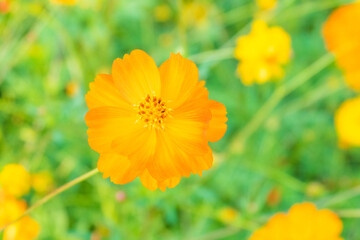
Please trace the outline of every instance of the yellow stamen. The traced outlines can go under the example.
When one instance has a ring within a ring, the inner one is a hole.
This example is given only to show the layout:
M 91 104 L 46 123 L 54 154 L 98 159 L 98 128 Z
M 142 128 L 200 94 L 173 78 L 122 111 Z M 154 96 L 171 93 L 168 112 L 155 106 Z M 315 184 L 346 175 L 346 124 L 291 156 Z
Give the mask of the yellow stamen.
M 166 106 L 166 102 L 164 101 L 159 97 L 147 95 L 144 99 L 144 101 L 139 104 L 138 107 L 138 114 L 140 119 L 144 121 L 146 127 L 151 126 L 149 127 L 154 127 L 157 129 L 164 129 L 164 123 L 169 114 L 170 108 L 169 110 Z

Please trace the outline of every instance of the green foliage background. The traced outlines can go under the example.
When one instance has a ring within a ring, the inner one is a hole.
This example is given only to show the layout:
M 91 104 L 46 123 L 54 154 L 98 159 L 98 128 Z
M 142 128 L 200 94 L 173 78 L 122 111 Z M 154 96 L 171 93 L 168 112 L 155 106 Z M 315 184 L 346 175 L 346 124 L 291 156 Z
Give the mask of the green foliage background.
M 211 145 L 214 150 L 216 163 L 202 178 L 195 176 L 185 179 L 174 189 L 150 191 L 143 187 L 138 179 L 124 186 L 115 185 L 97 175 L 67 191 L 31 214 L 41 225 L 40 239 L 201 239 L 246 239 L 275 212 L 288 210 L 293 204 L 308 201 L 316 203 L 319 208 L 330 208 L 341 216 L 344 223 L 343 238 L 349 240 L 360 240 L 360 196 L 360 153 L 359 149 L 339 150 L 334 125 L 334 113 L 343 101 L 357 95 L 345 86 L 342 75 L 334 63 L 321 69 L 310 79 L 281 98 L 274 108 L 244 141 L 237 141 L 239 132 L 249 128 L 248 124 L 278 88 L 288 83 L 327 53 L 322 39 L 321 28 L 328 15 L 337 7 L 350 2 L 346 0 L 280 0 L 276 9 L 268 13 L 259 13 L 254 2 L 246 0 L 196 1 L 207 4 L 204 24 L 183 25 L 183 5 L 182 1 L 138 0 L 80 0 L 76 6 L 54 5 L 47 1 L 11 1 L 10 13 L 0 15 L 0 168 L 9 163 L 22 163 L 31 173 L 46 170 L 52 173 L 57 187 L 96 167 L 98 155 L 88 147 L 84 117 L 87 111 L 84 96 L 97 73 L 109 73 L 114 59 L 137 48 L 145 50 L 160 64 L 169 57 L 170 52 L 180 52 L 198 65 L 201 78 L 207 81 L 210 97 L 225 104 L 228 111 L 228 131 L 222 140 Z M 236 37 L 249 32 L 251 22 L 256 16 L 267 19 L 269 24 L 282 26 L 292 37 L 293 57 L 286 69 L 286 77 L 280 82 L 245 87 L 235 73 L 238 62 L 233 58 Z M 160 4 L 167 4 L 172 12 L 168 21 L 160 22 L 155 19 L 155 9 Z M 227 223 L 219 219 L 219 211 L 227 206 L 239 212 L 234 221 Z M 280 203 L 270 206 L 266 199 L 273 188 L 281 193 Z M 71 98 L 66 93 L 66 87 L 69 82 L 77 84 L 80 90 Z M 26 198 L 30 205 L 43 196 L 32 192 Z M 115 200 L 116 191 L 125 191 L 126 199 L 121 202 Z

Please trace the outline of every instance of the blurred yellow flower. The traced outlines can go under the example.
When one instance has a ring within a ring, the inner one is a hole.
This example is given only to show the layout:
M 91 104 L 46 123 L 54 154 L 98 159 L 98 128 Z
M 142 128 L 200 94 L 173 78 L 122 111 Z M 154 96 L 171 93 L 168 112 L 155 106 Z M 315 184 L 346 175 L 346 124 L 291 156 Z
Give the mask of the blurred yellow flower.
M 336 130 L 339 140 L 340 146 L 344 147 L 348 147 L 353 146 L 360 147 L 360 97 L 355 97 L 357 98 L 350 99 L 344 102 L 335 113 L 335 124 Z
M 27 205 L 26 207 L 26 202 L 21 200 L 18 200 L 14 197 L 6 193 L 1 189 L 0 190 L 0 227 L 5 225 L 15 220 L 16 219 L 25 212 Z
M 208 145 L 208 141 L 213 142 L 220 140 L 226 131 L 226 109 L 224 105 L 208 98 L 208 92 L 203 81 L 199 81 L 198 69 L 194 63 L 178 54 L 174 54 L 158 68 L 152 58 L 141 50 L 133 50 L 130 55 L 126 54 L 123 59 L 118 58 L 113 63 L 111 75 L 103 74 L 98 75 L 94 82 L 90 84 L 90 90 L 86 96 L 86 100 L 89 110 L 85 118 L 88 128 L 88 139 L 90 147 L 101 154 L 98 163 L 98 170 L 104 173 L 103 178 L 109 178 L 116 184 L 125 184 L 132 181 L 139 176 L 142 183 L 147 189 L 154 190 L 159 188 L 163 191 L 167 188 L 175 187 L 179 182 L 181 177 L 188 177 L 191 173 L 201 175 L 203 170 L 208 170 L 212 165 L 212 151 Z
M 307 185 L 306 190 L 306 195 L 310 197 L 316 198 L 322 196 L 326 191 L 326 189 L 324 185 L 318 182 L 311 182 Z
M 73 82 L 69 82 L 66 86 L 66 89 L 65 89 L 67 96 L 72 97 L 73 97 L 77 94 L 79 90 L 79 86 L 78 83 L 71 81 Z
M 263 10 L 269 10 L 275 7 L 277 3 L 277 0 L 256 0 L 256 3 L 259 8 Z
M 238 216 L 238 211 L 235 209 L 231 207 L 225 207 L 221 209 L 220 210 L 218 213 L 218 219 L 222 222 L 226 224 L 229 224 L 234 223 L 234 222 Z
M 28 172 L 22 165 L 18 164 L 7 164 L 0 173 L 0 185 L 5 192 L 12 195 L 16 197 L 20 197 L 28 193 L 30 189 L 30 175 Z
M 284 73 L 282 66 L 283 65 L 289 62 L 291 51 L 291 40 L 289 35 L 280 27 L 268 27 L 264 21 L 260 20 L 256 20 L 252 25 L 252 30 L 248 35 L 239 37 L 235 51 L 235 56 L 240 62 L 237 71 L 242 81 L 246 85 L 250 85 L 255 82 L 261 84 L 274 79 L 279 79 L 283 77 Z
M 66 5 L 75 5 L 77 1 L 78 0 L 50 0 L 52 3 Z
M 356 91 L 360 91 L 360 67 L 359 65 L 359 70 L 351 70 L 346 72 L 345 75 L 345 79 L 348 86 Z
M 29 216 L 25 216 L 14 224 L 12 224 L 5 229 L 3 237 L 3 240 L 31 240 L 37 238 L 38 234 L 39 234 L 40 228 L 39 224 Z
M 294 204 L 287 214 L 283 213 L 277 213 L 270 219 L 266 225 L 255 231 L 249 240 L 324 240 L 343 240 L 340 236 L 343 228 L 343 225 L 341 221 L 334 213 L 327 209 L 317 210 L 315 205 L 311 203 Z
M 52 176 L 49 172 L 46 171 L 35 174 L 34 173 L 31 177 L 31 184 L 35 191 L 42 194 L 42 193 L 46 193 L 50 191 L 53 188 L 54 184 Z
M 325 23 L 323 29 L 323 34 L 328 50 L 335 54 L 338 66 L 345 72 L 345 78 L 348 85 L 355 90 L 360 91 L 360 24 L 353 24 L 360 22 L 360 1 L 352 4 L 346 5 L 339 8 L 333 12 Z
M 171 10 L 168 4 L 162 4 L 157 6 L 156 5 L 154 12 L 154 16 L 157 21 L 161 22 L 165 22 L 169 20 L 171 16 Z
M 180 16 L 183 24 L 188 27 L 193 27 L 201 29 L 207 29 L 209 26 L 209 14 L 211 11 L 211 5 L 208 3 L 200 2 L 192 1 L 194 2 L 190 2 L 184 3 Z

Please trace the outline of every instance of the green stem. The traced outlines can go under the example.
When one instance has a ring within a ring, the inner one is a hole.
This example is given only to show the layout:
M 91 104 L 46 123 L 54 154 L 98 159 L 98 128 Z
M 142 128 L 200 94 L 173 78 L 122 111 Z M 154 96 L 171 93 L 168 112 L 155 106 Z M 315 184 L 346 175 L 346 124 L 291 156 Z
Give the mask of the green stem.
M 294 90 L 306 82 L 326 67 L 333 62 L 333 54 L 327 53 L 310 66 L 306 68 L 287 83 L 277 88 L 273 94 L 266 102 L 258 111 L 255 115 L 248 123 L 234 138 L 230 146 L 230 152 L 235 153 L 239 153 L 239 150 L 244 147 L 245 141 L 249 137 L 256 131 L 266 118 L 279 103 L 282 99 Z
M 360 186 L 357 186 L 357 187 L 347 190 L 336 195 L 323 200 L 319 203 L 320 206 L 325 207 L 329 207 L 343 202 L 352 198 L 356 197 L 360 195 Z
M 178 32 L 178 36 L 180 40 L 181 47 L 183 51 L 182 54 L 186 57 L 188 53 L 187 48 L 187 27 L 182 18 L 180 17 L 183 16 L 184 5 L 183 0 L 177 0 L 177 6 L 179 14 L 177 23 L 178 27 L 177 26 Z
M 306 3 L 289 7 L 294 1 L 287 1 L 281 9 L 277 9 L 277 11 L 269 15 L 263 17 L 265 20 L 270 21 L 274 19 L 280 20 L 278 18 L 288 20 L 288 18 L 283 18 L 283 14 L 286 13 L 287 16 L 293 19 L 297 19 L 307 14 L 324 10 L 342 5 L 343 3 L 339 2 L 323 3 Z M 251 27 L 251 22 L 245 25 L 233 36 L 227 41 L 219 48 L 215 50 L 206 51 L 199 54 L 195 54 L 188 57 L 198 64 L 200 63 L 212 61 L 215 62 L 225 59 L 233 58 L 234 52 L 234 44 L 237 38 L 242 35 L 246 33 Z M 236 18 L 240 21 L 244 16 L 237 13 L 240 9 L 235 9 L 231 11 L 241 16 Z M 251 5 L 245 6 L 241 9 L 246 9 Z M 282 10 L 288 8 L 287 12 Z M 301 14 L 299 14 L 299 9 L 301 9 Z
M 206 62 L 217 61 L 234 58 L 234 48 L 232 47 L 228 47 L 230 48 L 222 48 L 214 50 L 208 51 L 190 56 L 189 59 L 197 63 L 197 64 Z
M 341 6 L 345 4 L 348 4 L 352 2 L 348 0 L 344 1 L 345 0 L 335 0 L 333 1 L 327 1 L 329 2 L 321 1 L 316 1 L 306 2 L 302 4 L 296 5 L 296 7 L 291 8 L 287 11 L 283 12 L 282 14 L 278 16 L 277 21 L 284 21 L 288 22 L 292 20 L 301 18 L 311 13 L 323 11 Z
M 253 14 L 252 8 L 254 7 L 254 3 L 253 2 L 249 2 L 251 3 L 241 4 L 236 8 L 229 11 L 224 14 L 224 23 L 225 25 L 229 25 L 234 24 L 240 22 L 245 19 L 250 19 L 254 13 Z
M 325 99 L 331 96 L 332 97 L 337 94 L 342 93 L 343 91 L 348 89 L 346 85 L 343 83 L 338 83 L 341 85 L 333 88 L 327 87 L 324 88 L 325 83 L 323 81 L 318 87 L 311 90 L 305 95 L 301 99 L 297 99 L 290 103 L 286 106 L 280 111 L 286 114 L 287 114 L 295 112 L 312 105 L 312 104 L 320 102 Z
M 341 218 L 360 218 L 360 209 L 343 209 L 341 210 L 337 210 L 335 211 L 337 215 Z
M 41 206 L 56 196 L 70 188 L 75 185 L 89 178 L 99 172 L 97 168 L 88 172 L 69 182 L 63 185 L 47 195 L 41 199 L 25 211 L 23 214 L 13 221 L 5 225 L 0 228 L 0 234 L 7 227 L 12 224 L 16 222 L 25 216 L 29 214 L 34 210 Z
M 218 59 L 220 60 L 228 58 L 232 58 L 234 53 L 233 47 L 235 42 L 238 37 L 246 33 L 251 27 L 252 22 L 251 21 L 246 24 L 234 35 L 225 42 L 221 47 L 216 50 L 207 51 L 202 53 L 201 56 L 205 56 L 208 54 L 212 54 L 211 56 L 211 60 L 216 60 L 218 57 L 218 55 L 223 55 Z M 276 13 L 264 17 L 265 20 L 272 20 L 276 15 Z M 292 4 L 292 0 L 286 3 L 285 3 L 283 8 L 286 8 Z M 198 55 L 194 55 L 189 57 L 190 59 L 199 57 Z M 224 53 L 228 53 L 229 54 L 224 56 Z M 278 12 L 282 12 L 280 8 Z M 230 52 L 229 49 L 233 49 Z

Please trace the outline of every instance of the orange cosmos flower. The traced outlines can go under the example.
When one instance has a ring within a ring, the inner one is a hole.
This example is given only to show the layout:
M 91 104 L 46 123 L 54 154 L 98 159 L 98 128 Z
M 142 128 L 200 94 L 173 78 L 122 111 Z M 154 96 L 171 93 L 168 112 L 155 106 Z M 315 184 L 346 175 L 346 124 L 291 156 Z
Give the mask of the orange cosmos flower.
M 328 49 L 335 54 L 339 66 L 345 73 L 345 78 L 348 85 L 355 90 L 360 90 L 360 25 L 355 23 L 360 22 L 360 1 L 352 4 L 346 5 L 339 8 L 332 13 L 324 25 L 323 32 L 324 38 Z
M 327 209 L 317 210 L 315 205 L 311 203 L 304 203 L 300 204 L 296 204 L 290 209 L 288 214 L 280 213 L 277 214 L 272 217 L 267 224 L 258 230 L 251 236 L 250 240 L 343 240 L 340 236 L 343 226 L 341 221 L 334 213 Z
M 126 54 L 123 59 L 116 59 L 112 65 L 112 75 L 102 74 L 98 75 L 94 82 L 90 84 L 90 90 L 86 96 L 86 100 L 89 110 L 85 118 L 88 128 L 88 140 L 91 148 L 100 153 L 98 168 L 103 174 L 104 178 L 110 177 L 111 181 L 117 184 L 126 184 L 139 176 L 142 183 L 147 189 L 154 190 L 159 188 L 163 191 L 167 188 L 175 187 L 179 182 L 181 177 L 188 177 L 191 173 L 201 175 L 203 170 L 208 170 L 212 164 L 212 152 L 208 145 L 208 141 L 215 142 L 222 138 L 226 130 L 226 110 L 224 105 L 208 98 L 208 92 L 203 81 L 199 81 L 198 69 L 194 63 L 178 54 L 174 54 L 158 68 L 152 58 L 141 50 L 133 50 L 130 55 Z
M 25 217 L 5 228 L 3 236 L 3 240 L 28 240 L 35 239 L 39 233 L 39 229 L 40 229 L 39 225 L 36 221 L 26 215 Z M 15 220 L 19 217 L 26 211 L 27 205 L 25 201 L 17 199 L 11 195 L 10 195 L 5 192 L 0 188 L 0 228 L 11 222 Z
M 28 216 L 26 216 L 21 219 L 15 223 L 7 227 L 4 232 L 3 240 L 29 240 L 36 239 L 38 235 L 40 230 L 40 226 L 39 225 L 35 220 Z
M 19 200 L 18 200 L 14 197 L 6 193 L 0 188 L 0 227 L 1 227 L 13 221 L 25 212 L 27 206 L 25 201 Z

